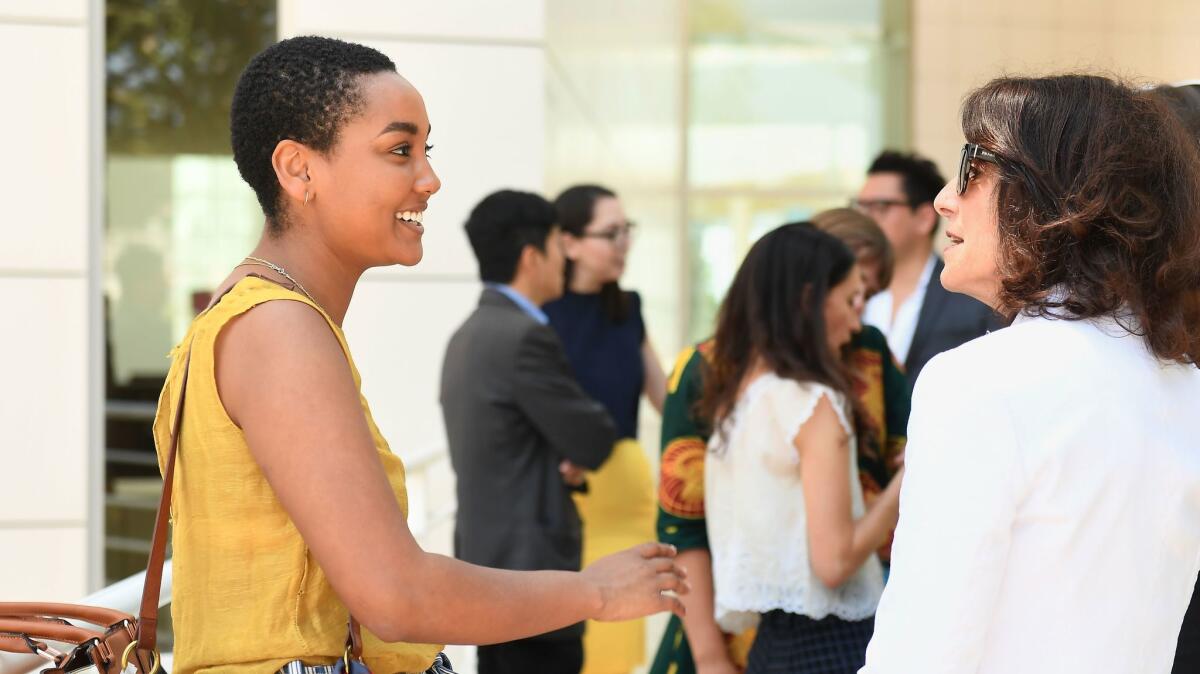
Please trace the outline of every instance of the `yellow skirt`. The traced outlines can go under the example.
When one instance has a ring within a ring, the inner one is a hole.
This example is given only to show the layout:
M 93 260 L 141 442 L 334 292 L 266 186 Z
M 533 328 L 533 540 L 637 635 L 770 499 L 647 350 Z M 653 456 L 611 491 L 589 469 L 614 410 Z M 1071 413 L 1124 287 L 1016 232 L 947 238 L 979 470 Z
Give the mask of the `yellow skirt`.
M 588 476 L 589 494 L 576 494 L 575 499 L 583 524 L 583 562 L 585 566 L 602 557 L 642 543 L 655 540 L 655 521 L 656 513 L 655 490 L 649 462 L 639 443 L 633 439 L 624 439 L 617 442 L 610 457 L 599 470 Z M 588 621 L 584 638 L 584 666 L 581 674 L 627 674 L 645 661 L 645 640 L 644 619 L 617 623 Z

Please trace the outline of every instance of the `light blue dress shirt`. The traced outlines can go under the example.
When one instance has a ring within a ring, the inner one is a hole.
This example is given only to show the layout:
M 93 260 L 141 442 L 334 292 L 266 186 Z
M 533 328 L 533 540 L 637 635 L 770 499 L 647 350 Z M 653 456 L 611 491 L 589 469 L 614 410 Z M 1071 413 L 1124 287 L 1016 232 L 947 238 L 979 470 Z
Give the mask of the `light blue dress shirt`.
M 542 325 L 547 325 L 549 322 L 547 315 L 534 303 L 509 285 L 491 282 L 484 282 L 485 287 L 499 292 L 507 297 L 512 301 L 527 314 Z

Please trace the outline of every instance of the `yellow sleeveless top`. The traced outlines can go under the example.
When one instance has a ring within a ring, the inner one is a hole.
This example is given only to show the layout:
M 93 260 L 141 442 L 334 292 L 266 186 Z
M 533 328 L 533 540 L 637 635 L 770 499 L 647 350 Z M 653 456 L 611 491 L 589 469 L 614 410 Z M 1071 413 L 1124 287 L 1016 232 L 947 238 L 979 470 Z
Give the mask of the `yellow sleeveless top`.
M 196 318 L 182 342 L 172 351 L 170 367 L 153 426 L 161 471 L 165 466 L 173 417 L 190 343 L 192 355 L 172 500 L 174 671 L 179 674 L 198 672 L 274 673 L 290 660 L 301 659 L 307 664 L 331 664 L 344 653 L 348 613 L 250 454 L 243 432 L 228 417 L 216 390 L 213 347 L 220 331 L 231 320 L 261 303 L 274 300 L 301 301 L 322 312 L 346 354 L 375 445 L 402 511 L 408 512 L 404 467 L 379 432 L 361 390 L 361 381 L 341 329 L 307 297 L 257 277 L 241 279 L 217 304 Z M 422 672 L 431 665 L 441 646 L 382 642 L 364 629 L 364 658 L 373 673 Z M 313 499 L 328 499 L 341 486 L 329 484 L 329 490 L 312 494 Z

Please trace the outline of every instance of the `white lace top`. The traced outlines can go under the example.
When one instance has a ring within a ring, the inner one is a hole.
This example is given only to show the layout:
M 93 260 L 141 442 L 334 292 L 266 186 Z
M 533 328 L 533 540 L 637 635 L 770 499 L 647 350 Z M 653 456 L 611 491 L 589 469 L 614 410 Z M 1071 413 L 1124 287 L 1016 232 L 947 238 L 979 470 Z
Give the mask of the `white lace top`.
M 845 397 L 828 387 L 817 383 L 800 383 L 768 373 L 754 380 L 740 396 L 721 433 L 713 433 L 705 466 L 705 495 L 708 533 L 713 564 L 715 617 L 723 629 L 735 633 L 757 624 L 758 614 L 777 609 L 818 619 L 832 615 L 848 620 L 862 620 L 874 615 L 883 587 L 882 568 L 874 554 L 843 586 L 830 590 L 816 576 L 809 561 L 808 538 L 799 457 L 793 442 L 801 426 L 809 419 L 822 396 L 828 397 L 851 439 L 846 478 L 851 486 L 853 517 L 862 517 L 865 508 L 858 475 L 855 436 L 845 414 Z

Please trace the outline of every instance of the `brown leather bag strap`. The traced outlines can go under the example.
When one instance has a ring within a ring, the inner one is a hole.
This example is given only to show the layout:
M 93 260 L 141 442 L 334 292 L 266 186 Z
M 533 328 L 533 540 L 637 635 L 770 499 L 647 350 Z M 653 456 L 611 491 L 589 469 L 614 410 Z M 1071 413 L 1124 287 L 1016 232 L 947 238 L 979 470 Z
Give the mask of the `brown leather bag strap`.
M 49 616 L 67 618 L 83 621 L 90 624 L 107 628 L 130 618 L 130 615 L 111 609 L 78 604 L 48 603 L 15 602 L 13 603 L 0 603 L 0 618 L 9 617 L 24 617 Z
M 180 437 L 190 364 L 192 345 L 189 341 L 187 358 L 174 411 L 174 419 L 171 431 L 170 445 L 163 477 L 163 488 L 156 516 L 138 620 L 137 635 L 137 649 L 149 652 L 156 648 L 157 635 L 156 631 L 162 575 L 164 564 L 175 467 Z
M 363 641 L 359 622 L 351 615 L 348 622 L 348 626 L 347 647 L 351 655 L 357 660 L 361 660 L 363 651 Z
M 42 639 L 65 643 L 78 644 L 93 639 L 98 639 L 104 636 L 102 632 L 77 627 L 73 625 L 33 618 L 0 618 L 0 633 L 8 635 L 21 635 L 34 639 Z
M 190 364 L 192 343 L 189 343 L 187 359 L 174 412 L 174 420 L 172 425 L 170 447 L 163 476 L 164 483 L 156 517 L 137 624 L 137 650 L 142 651 L 154 651 L 157 643 L 158 600 L 161 589 L 161 581 L 165 558 L 165 552 L 175 464 L 177 457 Z M 359 622 L 351 615 L 348 622 L 347 647 L 354 658 L 361 659 L 363 650 L 363 641 Z M 289 287 L 279 282 L 257 274 L 249 274 L 285 287 Z

